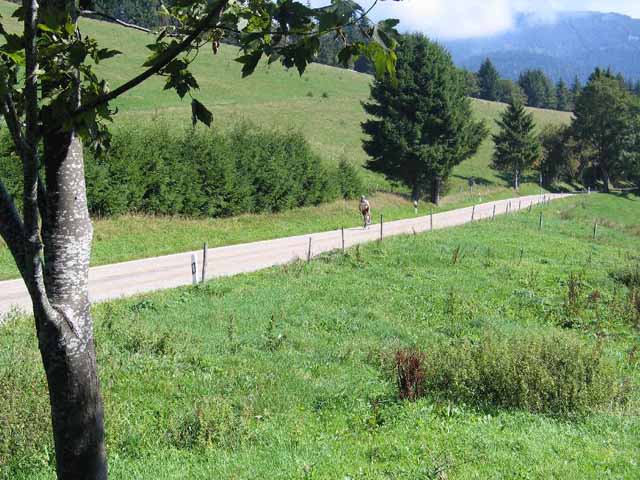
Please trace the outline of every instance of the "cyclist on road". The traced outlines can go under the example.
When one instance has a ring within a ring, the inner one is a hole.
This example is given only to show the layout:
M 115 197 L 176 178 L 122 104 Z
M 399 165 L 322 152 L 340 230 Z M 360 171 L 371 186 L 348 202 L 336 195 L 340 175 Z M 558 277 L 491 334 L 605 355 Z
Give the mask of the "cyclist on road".
M 364 223 L 364 228 L 371 224 L 371 209 L 370 204 L 364 195 L 360 198 L 359 210 L 363 217 Z

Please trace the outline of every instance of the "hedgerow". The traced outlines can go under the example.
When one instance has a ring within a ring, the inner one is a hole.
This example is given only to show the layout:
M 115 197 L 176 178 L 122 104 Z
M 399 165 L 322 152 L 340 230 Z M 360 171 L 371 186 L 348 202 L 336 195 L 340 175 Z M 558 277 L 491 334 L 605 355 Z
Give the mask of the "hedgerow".
M 315 205 L 342 197 L 353 197 L 360 193 L 361 183 L 356 171 L 344 176 L 344 168 L 331 168 L 325 165 L 301 134 L 262 129 L 247 123 L 236 126 L 227 132 L 205 129 L 172 129 L 160 122 L 153 122 L 150 126 L 116 130 L 111 147 L 106 154 L 96 156 L 85 150 L 87 191 L 90 212 L 97 216 L 110 216 L 128 213 L 214 217 L 232 216 L 244 213 L 276 212 L 299 207 Z M 4 136 L 0 153 L 0 175 L 13 196 L 20 197 L 22 189 L 19 162 L 10 152 L 8 139 Z

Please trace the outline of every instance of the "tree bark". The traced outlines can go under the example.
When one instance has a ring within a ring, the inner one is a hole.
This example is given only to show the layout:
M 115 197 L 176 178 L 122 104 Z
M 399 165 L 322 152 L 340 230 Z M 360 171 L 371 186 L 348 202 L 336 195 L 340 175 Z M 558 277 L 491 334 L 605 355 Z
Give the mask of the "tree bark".
M 103 406 L 99 385 L 88 289 L 88 278 L 92 232 L 87 204 L 82 143 L 74 131 L 47 135 L 44 139 L 44 155 L 47 189 L 47 227 L 43 234 L 45 262 L 44 278 L 50 309 L 45 311 L 34 304 L 40 351 L 48 382 L 56 456 L 58 478 L 62 480 L 81 479 L 101 480 L 107 478 L 107 465 L 104 438 Z
M 413 202 L 419 202 L 421 195 L 421 189 L 419 185 L 416 184 L 413 186 L 411 198 Z
M 441 191 L 441 184 L 442 182 L 440 176 L 435 176 L 432 181 L 431 194 L 431 202 L 436 205 L 439 205 L 440 201 Z
M 603 189 L 604 193 L 610 193 L 610 176 L 607 168 L 601 166 L 600 168 L 603 184 Z
M 520 173 L 519 169 L 517 169 L 515 170 L 514 181 L 514 186 L 516 191 L 520 190 L 519 189 L 520 183 Z

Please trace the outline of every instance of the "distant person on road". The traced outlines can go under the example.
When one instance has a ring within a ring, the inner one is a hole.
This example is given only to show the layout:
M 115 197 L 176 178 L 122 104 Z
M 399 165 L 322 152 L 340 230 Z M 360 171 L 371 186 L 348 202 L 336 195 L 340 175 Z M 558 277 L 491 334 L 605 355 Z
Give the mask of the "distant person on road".
M 360 198 L 359 210 L 363 217 L 364 223 L 364 228 L 371 224 L 371 208 L 369 202 L 364 195 Z

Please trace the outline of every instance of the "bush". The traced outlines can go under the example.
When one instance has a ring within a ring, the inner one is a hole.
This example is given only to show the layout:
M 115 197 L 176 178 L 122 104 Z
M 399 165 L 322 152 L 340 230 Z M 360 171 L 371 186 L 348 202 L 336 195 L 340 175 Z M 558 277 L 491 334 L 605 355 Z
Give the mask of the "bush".
M 363 183 L 355 167 L 344 158 L 342 158 L 339 162 L 337 169 L 335 183 L 338 187 L 340 196 L 345 199 L 352 199 L 357 198 L 364 193 L 364 188 Z
M 504 336 L 486 335 L 477 342 L 466 340 L 449 344 L 435 346 L 426 353 L 422 367 L 424 371 L 424 392 L 444 396 L 451 399 L 484 406 L 491 405 L 498 407 L 557 414 L 579 413 L 608 405 L 618 399 L 621 391 L 614 367 L 604 356 L 600 348 L 588 344 L 569 334 L 556 332 L 544 334 L 538 333 L 523 336 Z
M 207 397 L 200 400 L 191 412 L 175 419 L 171 422 L 168 433 L 168 441 L 177 448 L 184 449 L 203 449 L 220 447 L 229 448 L 237 445 L 241 439 L 244 431 L 244 422 L 232 406 L 223 397 Z
M 610 276 L 617 282 L 624 285 L 630 289 L 640 288 L 640 263 L 634 265 L 630 265 L 620 270 L 610 272 Z
M 332 183 L 334 174 L 323 166 L 320 158 L 313 153 L 302 135 L 260 129 L 250 124 L 239 125 L 228 133 L 204 129 L 174 130 L 161 123 L 154 122 L 150 127 L 115 131 L 111 150 L 105 156 L 95 157 L 86 151 L 86 174 L 89 209 L 93 215 L 107 216 L 138 212 L 151 214 L 220 217 L 248 213 L 275 212 L 303 206 L 314 205 L 337 198 L 338 193 Z M 12 195 L 21 196 L 20 162 L 9 154 L 7 136 L 2 141 L 5 150 L 0 151 L 0 176 L 8 180 Z

